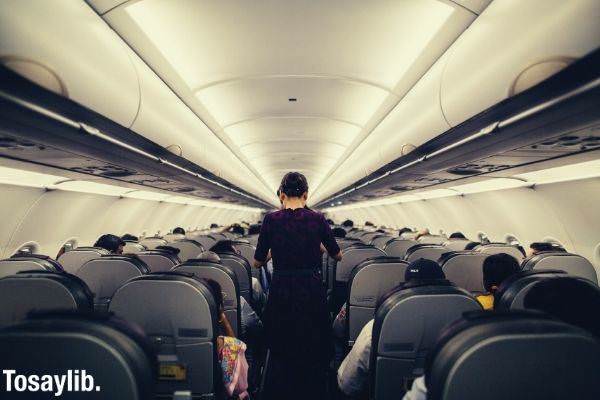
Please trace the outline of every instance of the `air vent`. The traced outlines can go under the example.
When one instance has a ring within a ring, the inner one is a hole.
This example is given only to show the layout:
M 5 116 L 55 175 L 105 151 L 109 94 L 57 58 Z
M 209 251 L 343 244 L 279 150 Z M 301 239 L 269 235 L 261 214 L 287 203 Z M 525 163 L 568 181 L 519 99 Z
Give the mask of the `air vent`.
M 136 172 L 120 167 L 111 165 L 107 165 L 97 166 L 91 165 L 93 166 L 75 167 L 70 168 L 70 170 L 77 172 L 114 178 L 118 178 L 136 175 Z
M 476 163 L 469 163 L 447 170 L 447 172 L 455 175 L 466 176 L 479 174 L 492 172 L 501 170 L 512 167 L 510 165 L 502 164 Z M 443 180 L 446 182 L 451 180 Z
M 539 143 L 530 146 L 531 149 L 540 150 L 557 150 L 580 151 L 600 148 L 600 136 L 580 135 L 568 135 L 555 138 Z

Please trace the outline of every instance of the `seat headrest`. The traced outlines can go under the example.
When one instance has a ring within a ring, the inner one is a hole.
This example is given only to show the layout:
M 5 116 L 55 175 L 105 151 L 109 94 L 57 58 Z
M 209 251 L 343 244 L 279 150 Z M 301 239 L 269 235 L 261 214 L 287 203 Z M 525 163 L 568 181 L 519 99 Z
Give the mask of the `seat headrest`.
M 522 271 L 509 277 L 503 281 L 494 294 L 494 309 L 498 311 L 507 311 L 511 309 L 523 309 L 523 301 L 526 293 L 534 282 L 556 276 L 567 276 L 566 272 L 559 270 L 546 270 L 544 271 Z
M 555 269 L 562 270 L 574 276 L 578 276 L 590 280 L 598 285 L 598 277 L 595 269 L 591 262 L 584 257 L 576 254 L 569 253 L 562 251 L 549 251 L 538 253 L 522 261 L 522 270 L 542 270 Z

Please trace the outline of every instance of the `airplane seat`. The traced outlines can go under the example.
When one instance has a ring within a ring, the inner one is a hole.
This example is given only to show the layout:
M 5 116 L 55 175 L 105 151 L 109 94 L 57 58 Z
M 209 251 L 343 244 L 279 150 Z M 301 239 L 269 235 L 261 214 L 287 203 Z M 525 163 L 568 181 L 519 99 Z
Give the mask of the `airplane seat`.
M 381 232 L 368 232 L 360 236 L 360 240 L 364 243 L 368 245 L 370 245 L 373 238 L 379 235 L 381 235 Z
M 222 253 L 217 253 L 221 260 L 221 264 L 230 268 L 235 273 L 239 286 L 240 294 L 249 304 L 254 305 L 253 297 L 252 276 L 251 266 L 245 258 L 235 253 L 221 252 Z
M 569 399 L 590 400 L 600 398 L 600 371 L 597 367 L 600 362 L 600 341 L 589 332 L 539 313 L 521 311 L 501 314 L 487 312 L 469 313 L 446 330 L 429 356 L 426 367 L 427 400 L 453 400 L 476 399 L 498 400 L 524 398 L 537 400 L 554 399 Z
M 145 246 L 140 243 L 132 241 L 125 241 L 125 245 L 123 248 L 123 253 L 126 254 L 136 254 L 143 251 L 147 250 Z
M 168 245 L 168 241 L 161 237 L 149 237 L 142 239 L 138 242 L 149 250 L 153 250 L 154 249 L 158 246 Z
M 404 258 L 408 249 L 413 246 L 418 244 L 418 242 L 412 239 L 394 238 L 385 243 L 383 250 L 390 256 Z
M 467 239 L 448 239 L 447 241 L 442 244 L 450 251 L 460 251 L 465 250 L 465 248 L 468 244 L 472 242 L 471 240 Z
M 526 257 L 519 248 L 514 245 L 503 243 L 489 243 L 487 244 L 481 244 L 474 248 L 474 250 L 480 252 L 485 253 L 490 255 L 493 254 L 503 253 L 508 254 L 512 256 L 520 262 Z
M 164 249 L 155 249 L 153 250 L 148 250 L 140 252 L 135 255 L 140 259 L 147 264 L 151 272 L 166 272 L 171 270 L 175 266 L 181 263 L 181 261 L 178 256 L 178 253 Z
M 99 258 L 105 255 L 110 255 L 111 253 L 105 249 L 97 247 L 77 247 L 77 248 L 67 251 L 60 256 L 57 261 L 61 264 L 66 272 L 74 274 L 87 262 L 93 259 Z
M 430 244 L 441 245 L 448 241 L 448 237 L 441 235 L 423 235 L 416 241 L 421 244 Z
M 23 271 L 11 276 L 7 276 L 0 279 L 0 328 L 24 320 L 30 312 L 62 310 L 69 310 L 83 312 L 89 312 L 93 310 L 93 294 L 83 280 L 72 274 L 45 270 L 35 270 L 31 271 Z
M 158 352 L 159 373 L 156 389 L 157 395 L 171 395 L 177 391 L 191 391 L 193 396 L 213 396 L 219 387 L 220 375 L 216 369 L 216 341 L 218 334 L 218 309 L 210 290 L 192 274 L 177 272 L 160 272 L 141 276 L 131 279 L 116 291 L 110 304 L 109 311 L 113 312 L 116 316 L 140 326 L 154 343 Z
M 404 259 L 409 262 L 411 262 L 421 258 L 428 259 L 436 262 L 441 258 L 443 254 L 448 252 L 447 248 L 440 244 L 418 244 L 409 248 L 406 252 Z
M 483 280 L 483 264 L 485 259 L 490 255 L 473 251 L 453 251 L 443 255 L 439 261 L 446 278 L 457 286 L 462 288 L 472 293 L 476 293 L 480 294 L 486 292 Z
M 233 241 L 234 246 L 239 250 L 241 256 L 247 260 L 249 267 L 250 265 L 251 276 L 259 280 L 260 281 L 261 270 L 257 268 L 251 268 L 254 260 L 254 256 L 256 249 L 255 245 L 250 244 L 247 240 L 241 241 L 243 240 L 238 239 Z
M 201 235 L 194 238 L 198 243 L 200 243 L 203 248 L 208 250 L 209 249 L 219 240 L 214 237 L 215 236 L 209 235 Z
M 189 239 L 181 239 L 169 243 L 168 246 L 175 248 L 180 250 L 178 256 L 182 261 L 186 261 L 190 259 L 194 259 L 198 257 L 205 249 L 198 241 Z
M 255 235 L 249 235 L 245 237 L 248 242 L 252 245 L 256 247 L 258 242 L 258 234 L 253 234 Z
M 375 247 L 360 243 L 358 244 L 353 244 L 343 250 L 343 257 L 341 261 L 334 264 L 334 270 L 335 281 L 332 288 L 331 301 L 332 311 L 337 312 L 346 300 L 348 295 L 348 283 L 353 269 L 362 262 L 370 258 L 376 257 L 387 256 L 384 251 Z
M 598 277 L 595 269 L 591 262 L 584 257 L 579 255 L 565 252 L 560 252 L 551 251 L 547 252 L 541 252 L 522 261 L 522 270 L 534 270 L 539 271 L 551 269 L 557 269 L 562 270 L 573 276 L 578 276 L 590 280 L 598 285 Z
M 381 256 L 368 259 L 357 265 L 352 272 L 348 284 L 349 289 L 346 303 L 347 327 L 347 336 L 349 345 L 353 345 L 365 324 L 373 318 L 378 300 L 392 289 L 404 281 L 405 273 L 408 263 L 397 257 Z
M 524 300 L 528 292 L 536 285 L 540 282 L 546 280 L 560 277 L 581 280 L 593 285 L 591 281 L 580 277 L 570 276 L 566 271 L 549 269 L 540 271 L 530 270 L 521 272 L 510 277 L 503 282 L 495 293 L 495 309 L 500 311 L 519 310 L 525 309 L 524 304 Z
M 169 233 L 163 236 L 164 241 L 165 240 L 169 243 L 171 243 L 185 239 L 186 239 L 186 235 L 184 234 Z
M 383 250 L 387 242 L 392 239 L 392 237 L 388 235 L 384 234 L 379 234 L 373 238 L 369 244 L 374 246 Z
M 36 270 L 45 271 L 62 272 L 63 270 L 62 266 L 56 261 L 47 256 L 27 253 L 18 253 L 7 259 L 0 260 L 0 278 L 13 275 L 19 272 L 24 271 Z
M 19 375 L 33 376 L 67 374 L 67 370 L 74 370 L 74 380 L 79 375 L 80 389 L 85 385 L 85 391 L 68 393 L 63 391 L 63 397 L 72 398 L 84 398 L 94 400 L 115 399 L 144 400 L 153 398 L 157 363 L 155 354 L 140 329 L 116 318 L 66 313 L 46 313 L 32 316 L 27 320 L 0 330 L 0 368 L 16 370 Z M 40 392 L 32 392 L 18 393 L 17 398 L 28 399 L 40 399 Z M 83 371 L 94 380 L 82 379 Z
M 202 260 L 189 260 L 175 267 L 172 271 L 178 272 L 191 273 L 197 278 L 211 279 L 220 284 L 223 295 L 224 311 L 237 337 L 241 331 L 241 314 L 240 293 L 239 283 L 235 274 L 230 268 L 219 263 Z
M 136 277 L 149 273 L 150 269 L 142 260 L 132 255 L 106 255 L 100 258 L 93 259 L 87 262 L 77 271 L 76 275 L 82 279 L 89 287 L 94 294 L 94 308 L 98 311 L 106 311 L 109 303 L 113 295 L 118 288 L 130 279 Z
M 223 240 L 229 240 L 232 239 L 225 234 L 225 233 L 218 232 L 215 232 L 211 233 L 211 235 L 217 242 Z
M 460 318 L 464 312 L 481 310 L 481 306 L 471 294 L 444 279 L 434 284 L 413 284 L 392 294 L 380 304 L 375 314 L 373 329 L 370 367 L 372 397 L 381 400 L 397 399 L 398 393 L 402 393 L 406 381 L 423 374 L 427 354 L 433 348 L 440 333 L 447 325 Z

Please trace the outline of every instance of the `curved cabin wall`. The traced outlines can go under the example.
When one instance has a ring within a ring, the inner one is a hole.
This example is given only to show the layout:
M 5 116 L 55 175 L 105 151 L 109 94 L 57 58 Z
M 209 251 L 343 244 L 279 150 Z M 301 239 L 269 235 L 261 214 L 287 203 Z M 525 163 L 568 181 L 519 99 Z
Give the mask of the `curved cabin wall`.
M 597 203 L 600 198 L 600 177 L 582 180 L 536 185 L 533 189 L 525 187 L 484 192 L 386 205 L 373 206 L 329 212 L 329 216 L 339 223 L 348 218 L 360 225 L 369 220 L 377 225 L 399 228 L 406 226 L 419 229 L 428 228 L 433 233 L 443 230 L 447 235 L 458 230 L 471 239 L 477 241 L 478 233 L 483 232 L 493 241 L 504 241 L 507 235 L 513 235 L 524 245 L 551 237 L 557 240 L 569 250 L 588 258 L 600 272 L 600 258 L 597 253 L 600 242 L 600 208 Z
M 54 257 L 64 243 L 75 238 L 80 246 L 92 245 L 100 235 L 107 233 L 121 235 L 128 233 L 141 236 L 145 232 L 147 236 L 152 236 L 158 232 L 165 234 L 178 225 L 186 229 L 206 228 L 212 223 L 223 225 L 241 221 L 257 222 L 261 214 L 249 211 L 162 202 L 61 190 L 48 190 L 38 188 L 0 184 L 3 205 L 0 211 L 0 258 L 10 257 L 25 242 L 36 242 L 39 246 L 39 252 Z

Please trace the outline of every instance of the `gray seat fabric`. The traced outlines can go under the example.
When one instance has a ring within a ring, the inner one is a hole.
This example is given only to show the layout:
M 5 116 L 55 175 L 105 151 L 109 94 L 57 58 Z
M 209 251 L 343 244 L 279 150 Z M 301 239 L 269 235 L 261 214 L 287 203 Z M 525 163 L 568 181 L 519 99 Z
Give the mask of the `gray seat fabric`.
M 377 257 L 363 262 L 356 266 L 352 272 L 348 285 L 349 289 L 348 299 L 346 303 L 348 335 L 347 337 L 350 345 L 353 345 L 364 325 L 373 318 L 378 300 L 392 289 L 404 281 L 405 273 L 408 263 L 397 257 Z
M 418 244 L 418 242 L 411 239 L 395 238 L 392 240 L 388 241 L 385 245 L 383 249 L 389 256 L 404 258 L 408 249 L 413 246 Z
M 146 275 L 132 279 L 118 289 L 112 299 L 109 310 L 117 316 L 140 326 L 155 343 L 158 348 L 158 361 L 162 371 L 156 386 L 158 394 L 171 395 L 178 390 L 190 390 L 193 395 L 209 395 L 215 393 L 218 373 L 214 371 L 216 346 L 218 311 L 209 289 L 191 275 L 179 274 L 171 272 Z M 169 367 L 184 366 L 185 376 L 177 377 L 169 376 L 169 371 L 164 370 Z
M 576 254 L 561 252 L 542 252 L 524 260 L 522 266 L 524 270 L 534 270 L 539 271 L 543 270 L 556 269 L 562 270 L 574 276 L 578 276 L 589 280 L 597 284 L 598 284 L 598 277 L 595 268 L 586 258 Z
M 41 271 L 52 271 L 57 272 L 62 270 L 62 267 L 57 263 L 51 259 L 41 258 L 34 256 L 24 256 L 16 256 L 6 259 L 0 260 L 0 278 L 13 275 L 19 272 L 24 271 L 40 270 Z
M 246 259 L 251 267 L 251 276 L 257 279 L 260 279 L 260 269 L 256 268 L 252 268 L 253 263 L 254 259 L 254 255 L 256 248 L 255 246 L 249 243 L 245 243 L 241 241 L 235 241 L 234 244 L 236 248 L 240 253 L 240 255 Z
M 501 284 L 495 294 L 494 309 L 500 311 L 516 310 L 525 309 L 524 304 L 524 299 L 526 295 L 533 286 L 539 282 L 548 279 L 556 277 L 564 277 L 569 275 L 566 272 L 558 270 L 551 270 L 533 271 L 523 271 L 508 278 Z
M 94 306 L 97 311 L 105 311 L 113 295 L 118 288 L 130 279 L 151 272 L 146 264 L 138 258 L 134 256 L 110 255 L 88 261 L 75 274 L 83 280 L 94 294 Z
M 87 262 L 93 259 L 102 257 L 104 255 L 110 255 L 109 251 L 102 248 L 92 247 L 79 247 L 62 254 L 57 260 L 63 267 L 65 271 L 74 274 Z
M 146 247 L 141 244 L 137 242 L 126 241 L 126 243 L 123 249 L 123 253 L 126 254 L 135 254 L 146 250 Z
M 190 259 L 195 259 L 205 250 L 203 246 L 198 242 L 194 240 L 186 239 L 182 239 L 169 243 L 169 246 L 176 248 L 180 250 L 178 257 L 184 262 Z
M 165 240 L 169 243 L 171 243 L 185 239 L 186 239 L 186 235 L 182 234 L 178 234 L 170 233 L 163 236 L 164 241 Z
M 347 247 L 343 252 L 343 257 L 341 262 L 337 263 L 336 270 L 336 282 L 346 282 L 349 280 L 352 269 L 360 263 L 369 258 L 383 256 L 387 255 L 383 250 L 370 246 L 365 245 L 360 247 Z
M 23 272 L 0 279 L 0 328 L 25 319 L 27 314 L 34 311 L 38 312 L 56 310 L 90 312 L 93 308 L 92 295 L 88 287 L 82 280 L 71 274 L 45 271 L 39 271 Z
M 394 239 L 392 237 L 384 234 L 380 234 L 380 235 L 374 237 L 371 242 L 370 244 L 374 246 L 383 250 L 385 247 L 386 243 L 392 239 Z
M 505 253 L 510 255 L 516 258 L 520 263 L 524 259 L 524 255 L 516 246 L 508 244 L 502 243 L 491 243 L 478 246 L 473 250 L 488 254 L 492 254 Z
M 211 235 L 201 235 L 194 237 L 194 241 L 195 240 L 202 245 L 204 249 L 209 250 L 217 241 L 217 239 Z
M 422 235 L 417 241 L 421 244 L 441 244 L 445 243 L 448 239 L 447 237 L 439 235 Z
M 441 245 L 429 244 L 420 244 L 412 247 L 408 249 L 404 258 L 406 261 L 411 262 L 421 258 L 428 259 L 433 261 L 437 261 L 443 254 L 449 252 L 445 247 Z
M 361 238 L 360 239 L 363 243 L 367 244 L 371 244 L 371 240 L 376 236 L 380 235 L 382 233 L 380 232 L 368 232 L 359 237 Z
M 174 267 L 182 261 L 177 256 L 166 251 L 156 250 L 148 250 L 137 253 L 136 256 L 144 262 L 149 268 L 151 272 L 165 272 L 169 271 Z
M 467 239 L 450 239 L 443 243 L 443 245 L 450 251 L 460 251 L 464 250 L 466 246 L 470 243 L 471 243 L 471 240 Z
M 574 326 L 538 314 L 530 315 L 521 312 L 497 315 L 489 313 L 485 315 L 470 316 L 453 325 L 440 340 L 432 354 L 432 362 L 427 369 L 426 379 L 428 391 L 427 398 L 431 400 L 449 400 L 482 399 L 491 400 L 524 399 L 532 400 L 565 399 L 591 400 L 600 398 L 600 368 L 600 342 L 592 334 Z
M 483 281 L 483 264 L 485 259 L 490 255 L 473 251 L 461 251 L 451 253 L 441 261 L 441 266 L 446 278 L 459 287 L 473 293 L 482 293 L 486 292 Z
M 140 240 L 139 243 L 146 247 L 148 250 L 152 250 L 159 246 L 163 246 L 168 244 L 168 242 L 164 239 L 160 237 L 149 237 Z
M 240 294 L 249 304 L 253 304 L 252 295 L 252 283 L 251 278 L 252 278 L 250 266 L 246 259 L 236 254 L 228 253 L 218 253 L 218 255 L 221 259 L 221 264 L 230 268 L 235 273 L 239 286 Z
M 119 323 L 95 317 L 85 318 L 81 316 L 48 316 L 32 319 L 0 330 L 0 369 L 15 369 L 18 374 L 42 376 L 46 375 L 67 374 L 67 370 L 85 371 L 86 375 L 93 377 L 93 385 L 85 392 L 69 392 L 65 389 L 61 397 L 56 397 L 50 393 L 31 392 L 13 393 L 15 398 L 32 400 L 53 398 L 101 400 L 112 399 L 145 400 L 154 398 L 153 372 L 156 364 L 156 359 L 141 335 L 123 322 Z M 100 391 L 96 391 L 95 386 L 100 387 Z
M 258 240 L 258 234 L 253 234 L 255 235 L 249 235 L 245 237 L 248 242 L 252 245 L 256 247 Z
M 447 284 L 411 287 L 400 290 L 384 300 L 377 310 L 374 321 L 371 355 L 372 397 L 381 400 L 397 399 L 397 394 L 401 393 L 406 380 L 423 374 L 426 356 L 433 347 L 440 333 L 447 325 L 460 318 L 465 311 L 481 310 L 480 304 L 467 292 L 459 288 Z
M 240 330 L 241 320 L 241 311 L 239 283 L 235 274 L 229 267 L 213 262 L 197 260 L 190 260 L 175 267 L 173 271 L 193 274 L 195 277 L 213 280 L 220 284 L 223 295 L 224 307 L 224 312 L 233 329 L 237 337 Z

